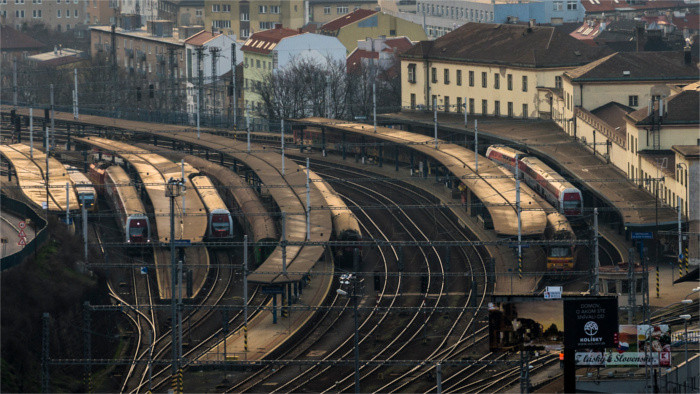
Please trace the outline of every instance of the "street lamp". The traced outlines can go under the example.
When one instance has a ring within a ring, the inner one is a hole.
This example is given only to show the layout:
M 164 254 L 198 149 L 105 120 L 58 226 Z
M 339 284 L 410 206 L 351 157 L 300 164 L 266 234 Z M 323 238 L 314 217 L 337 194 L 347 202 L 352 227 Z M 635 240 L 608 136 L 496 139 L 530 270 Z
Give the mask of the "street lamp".
M 182 268 L 182 261 L 176 264 L 175 243 L 175 233 L 174 214 L 175 199 L 185 192 L 185 188 L 184 179 L 175 179 L 171 177 L 166 184 L 165 192 L 165 196 L 170 198 L 170 241 L 171 263 L 171 311 L 172 361 L 171 371 L 174 377 L 178 373 L 181 348 L 180 349 L 181 342 L 177 341 L 181 338 L 181 330 L 179 337 L 175 329 L 175 325 L 178 317 L 178 304 L 176 301 L 174 287 L 177 280 L 178 268 Z M 179 286 L 179 304 L 181 304 L 181 286 Z M 179 324 L 179 331 L 181 328 L 181 324 Z

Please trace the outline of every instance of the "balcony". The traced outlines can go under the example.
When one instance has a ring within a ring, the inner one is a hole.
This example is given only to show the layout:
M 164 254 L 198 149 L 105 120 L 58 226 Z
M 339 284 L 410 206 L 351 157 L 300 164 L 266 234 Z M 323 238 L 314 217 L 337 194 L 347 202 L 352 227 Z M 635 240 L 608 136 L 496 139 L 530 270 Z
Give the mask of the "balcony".
M 132 58 L 134 57 L 134 53 L 133 49 L 129 49 L 125 48 L 124 50 L 127 57 L 128 58 Z
M 157 63 L 162 64 L 166 64 L 166 58 L 165 54 L 156 54 L 156 57 Z
M 136 58 L 140 61 L 146 61 L 146 51 L 136 50 Z

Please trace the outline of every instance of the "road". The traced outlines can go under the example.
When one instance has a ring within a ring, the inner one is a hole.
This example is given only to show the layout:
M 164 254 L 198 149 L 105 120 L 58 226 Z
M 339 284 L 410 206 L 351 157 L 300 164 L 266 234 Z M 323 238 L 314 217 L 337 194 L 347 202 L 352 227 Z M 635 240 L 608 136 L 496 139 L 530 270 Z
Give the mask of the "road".
M 19 229 L 18 224 L 21 219 L 18 217 L 4 210 L 0 215 L 0 233 L 3 240 L 7 240 L 7 242 L 2 244 L 0 251 L 0 256 L 4 257 L 18 252 L 24 247 L 17 244 L 19 240 L 18 233 Z M 35 234 L 34 228 L 25 228 L 26 238 L 26 243 L 29 243 L 34 238 Z

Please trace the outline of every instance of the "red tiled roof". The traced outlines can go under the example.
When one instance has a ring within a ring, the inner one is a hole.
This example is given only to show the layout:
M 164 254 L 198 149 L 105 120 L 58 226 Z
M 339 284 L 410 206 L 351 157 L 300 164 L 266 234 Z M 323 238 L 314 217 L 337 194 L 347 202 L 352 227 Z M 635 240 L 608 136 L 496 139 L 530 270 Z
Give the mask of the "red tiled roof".
M 0 39 L 0 46 L 3 51 L 8 50 L 23 50 L 36 49 L 38 50 L 46 46 L 30 36 L 19 31 L 7 25 L 2 25 L 0 28 L 2 32 Z
M 380 54 L 376 52 L 363 50 L 356 48 L 347 58 L 346 63 L 346 67 L 349 74 L 355 71 L 360 67 L 362 63 L 362 59 L 378 59 Z
M 262 31 L 251 35 L 241 48 L 242 51 L 266 54 L 270 52 L 274 47 L 278 43 L 284 38 L 302 34 L 297 30 L 278 27 L 273 29 Z
M 198 46 L 204 45 L 207 42 L 221 34 L 213 34 L 211 31 L 203 30 L 195 34 L 185 40 L 185 44 L 188 44 Z
M 591 26 L 585 21 L 581 26 L 569 34 L 571 36 L 579 40 L 586 41 L 586 40 L 590 41 L 597 37 L 601 32 L 600 28 L 601 26 L 600 22 L 596 22 Z
M 630 4 L 626 1 L 622 0 L 582 0 L 581 2 L 587 13 L 593 13 L 612 12 L 625 9 L 630 10 L 645 10 L 654 9 L 677 8 L 687 7 L 688 5 L 682 0 L 650 0 L 644 3 L 636 4 Z
M 685 17 L 681 17 L 675 18 L 674 16 L 672 23 L 679 29 L 700 30 L 700 14 L 686 14 Z
M 410 49 L 414 44 L 406 37 L 399 37 L 385 40 L 385 44 L 393 49 L 397 54 L 406 50 Z
M 359 9 L 355 11 L 346 15 L 342 16 L 323 25 L 320 30 L 327 31 L 334 31 L 338 30 L 343 27 L 358 21 L 366 18 L 377 13 L 379 11 L 364 9 Z

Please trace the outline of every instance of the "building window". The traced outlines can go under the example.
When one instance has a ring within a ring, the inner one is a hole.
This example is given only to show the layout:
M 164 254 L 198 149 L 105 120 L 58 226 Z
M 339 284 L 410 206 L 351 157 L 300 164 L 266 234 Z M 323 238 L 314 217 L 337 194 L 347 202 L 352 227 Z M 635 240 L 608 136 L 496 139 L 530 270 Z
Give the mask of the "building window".
M 630 95 L 629 98 L 629 105 L 630 107 L 634 107 L 638 106 L 638 96 L 636 95 Z
M 416 95 L 413 93 L 411 93 L 410 96 L 410 107 L 412 110 L 415 109 L 416 105 Z
M 462 99 L 461 97 L 457 97 L 456 106 L 456 112 L 458 113 L 462 113 L 462 105 L 463 107 Z
M 212 23 L 214 28 L 230 28 L 231 24 L 231 21 L 229 20 L 213 20 Z
M 522 107 L 522 116 L 523 118 L 527 118 L 529 115 L 528 110 L 528 106 L 527 104 L 523 104 Z
M 555 1 L 557 0 L 553 1 L 553 10 L 556 11 L 563 11 L 563 6 L 564 2 L 562 1 Z
M 203 10 L 199 9 L 197 9 L 196 11 L 195 9 L 195 14 L 197 17 L 201 17 L 203 13 Z
M 570 10 L 575 10 L 577 9 L 577 5 L 578 1 L 567 0 L 567 9 Z
M 337 14 L 341 15 L 343 14 L 347 14 L 348 12 L 348 7 L 346 6 L 338 6 L 337 9 Z
M 555 88 L 558 89 L 562 89 L 562 77 L 560 76 L 555 76 Z
M 256 59 L 256 68 L 260 68 L 261 67 L 260 62 L 260 60 L 258 59 Z
M 456 70 L 456 84 L 459 86 L 463 85 L 462 84 L 462 71 L 460 70 Z
M 74 17 L 77 18 L 78 18 L 78 9 L 75 9 L 74 12 Z
M 522 79 L 522 90 L 523 92 L 527 92 L 528 90 L 527 83 L 528 85 L 527 76 L 523 76 Z
M 263 14 L 267 13 L 267 6 L 265 5 L 260 5 L 259 8 L 259 14 Z
M 408 82 L 413 83 L 417 82 L 416 81 L 416 64 L 409 64 L 407 70 L 408 68 L 407 76 L 408 74 Z
M 329 6 L 325 6 L 323 10 L 325 15 L 329 15 L 331 12 L 331 7 Z
M 222 12 L 225 12 L 230 13 L 231 9 L 231 8 L 230 4 L 223 4 L 222 7 Z
M 280 14 L 280 6 L 270 6 L 270 13 L 273 14 Z
M 57 18 L 61 18 L 62 16 L 61 10 L 59 10 L 61 9 L 57 10 Z
M 274 28 L 274 22 L 270 21 L 268 22 L 259 22 L 259 26 L 260 30 L 266 30 Z
M 450 82 L 449 77 L 449 69 L 445 68 L 447 69 L 444 69 L 444 83 L 445 85 L 449 85 Z
M 431 80 L 432 83 L 436 83 L 438 82 L 437 77 L 437 70 L 434 66 L 431 70 L 432 77 Z
M 472 87 L 474 86 L 474 71 L 469 71 L 469 86 Z
M 494 74 L 494 88 L 496 89 L 500 89 L 500 75 L 498 74 Z
M 500 116 L 500 101 L 496 100 L 494 103 L 494 116 Z
M 475 112 L 475 100 L 472 98 L 470 98 L 469 101 L 469 114 L 474 114 Z
M 450 108 L 450 103 L 449 96 L 445 96 L 444 101 L 444 110 L 445 112 L 449 112 Z
M 246 10 L 241 10 L 240 13 L 240 21 L 249 21 L 249 12 Z M 248 35 L 244 36 L 247 37 L 247 36 Z
M 218 4 L 213 4 L 212 7 L 212 12 L 220 12 L 220 5 Z
M 482 100 L 482 115 L 487 115 L 488 113 L 488 104 L 487 100 Z

